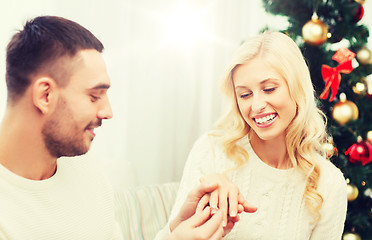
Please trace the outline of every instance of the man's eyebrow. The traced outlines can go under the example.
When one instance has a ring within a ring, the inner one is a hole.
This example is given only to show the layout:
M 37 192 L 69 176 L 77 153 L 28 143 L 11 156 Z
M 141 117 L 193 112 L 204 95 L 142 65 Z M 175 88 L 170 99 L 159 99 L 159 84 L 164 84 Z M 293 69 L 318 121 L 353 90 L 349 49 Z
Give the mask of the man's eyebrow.
M 110 85 L 108 84 L 99 84 L 89 89 L 90 90 L 107 89 L 111 88 L 110 87 Z

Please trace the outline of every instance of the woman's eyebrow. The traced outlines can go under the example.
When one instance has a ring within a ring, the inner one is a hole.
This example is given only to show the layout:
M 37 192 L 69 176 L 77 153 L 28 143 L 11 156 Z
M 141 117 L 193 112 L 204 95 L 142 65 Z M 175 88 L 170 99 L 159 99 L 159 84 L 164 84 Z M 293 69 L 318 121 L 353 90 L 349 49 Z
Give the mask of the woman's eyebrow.
M 277 83 L 278 79 L 274 78 L 268 78 L 263 80 L 259 83 L 262 85 L 268 82 L 272 82 Z

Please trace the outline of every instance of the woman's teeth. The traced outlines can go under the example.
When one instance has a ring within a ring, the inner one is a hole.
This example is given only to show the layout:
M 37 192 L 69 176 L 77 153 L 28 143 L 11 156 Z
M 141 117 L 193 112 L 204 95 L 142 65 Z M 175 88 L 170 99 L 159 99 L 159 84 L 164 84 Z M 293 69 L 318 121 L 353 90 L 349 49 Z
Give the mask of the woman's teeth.
M 270 114 L 270 115 L 260 118 L 255 118 L 255 121 L 260 124 L 263 124 L 268 122 L 275 118 L 276 114 Z

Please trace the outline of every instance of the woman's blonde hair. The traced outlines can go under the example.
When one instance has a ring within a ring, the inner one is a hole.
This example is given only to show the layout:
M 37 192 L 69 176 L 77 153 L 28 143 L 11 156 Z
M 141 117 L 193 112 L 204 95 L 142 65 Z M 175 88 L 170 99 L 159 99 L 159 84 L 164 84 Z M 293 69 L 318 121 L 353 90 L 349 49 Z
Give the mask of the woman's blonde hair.
M 247 63 L 251 60 L 258 57 L 265 61 L 279 73 L 287 82 L 290 94 L 296 104 L 297 110 L 296 116 L 286 130 L 286 145 L 289 158 L 294 167 L 299 167 L 305 174 L 307 183 L 304 195 L 307 207 L 315 217 L 317 222 L 320 217 L 320 211 L 323 201 L 322 196 L 318 193 L 317 189 L 320 176 L 320 169 L 316 159 L 326 156 L 321 145 L 326 141 L 327 136 L 326 129 L 326 119 L 323 113 L 318 109 L 314 95 L 314 90 L 307 65 L 300 50 L 293 40 L 285 34 L 277 32 L 265 32 L 266 33 L 250 38 L 239 48 L 222 78 L 222 91 L 226 96 L 230 105 L 227 113 L 217 122 L 216 127 L 215 135 L 221 139 L 227 156 L 239 166 L 248 160 L 248 153 L 236 143 L 248 134 L 250 127 L 244 120 L 239 110 L 237 103 L 233 82 L 233 73 L 235 68 L 240 65 Z

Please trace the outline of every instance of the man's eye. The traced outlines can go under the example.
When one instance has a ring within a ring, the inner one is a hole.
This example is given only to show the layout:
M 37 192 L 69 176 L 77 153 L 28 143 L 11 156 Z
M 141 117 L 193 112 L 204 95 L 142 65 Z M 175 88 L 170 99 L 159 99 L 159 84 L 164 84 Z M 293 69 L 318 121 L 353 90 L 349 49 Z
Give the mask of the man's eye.
M 100 98 L 100 97 L 92 95 L 89 97 L 91 97 L 91 101 L 94 102 L 98 101 Z

